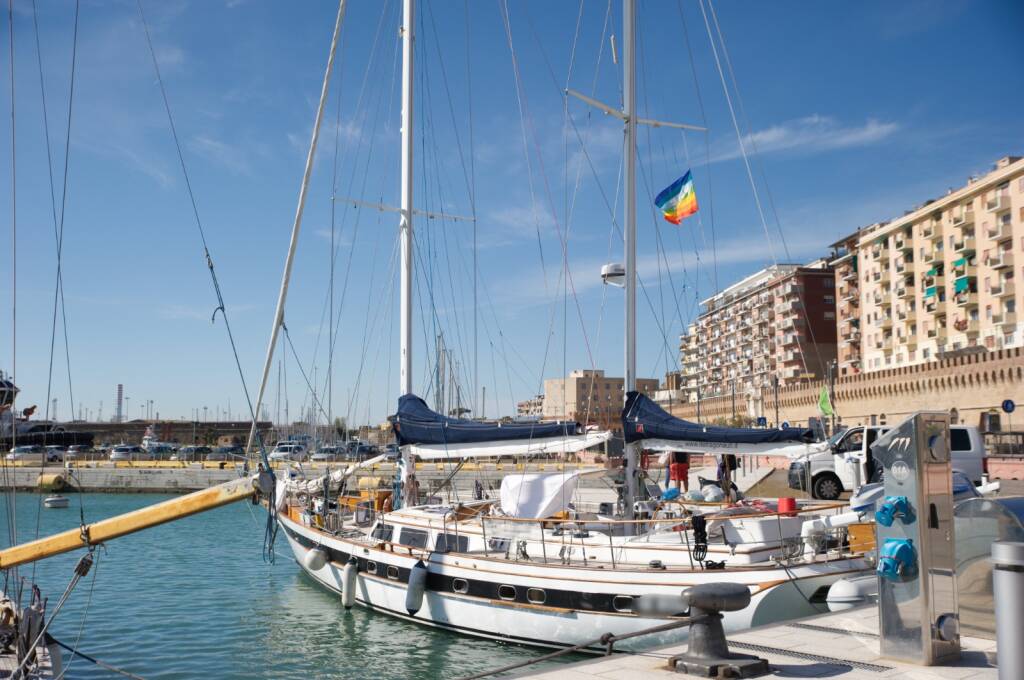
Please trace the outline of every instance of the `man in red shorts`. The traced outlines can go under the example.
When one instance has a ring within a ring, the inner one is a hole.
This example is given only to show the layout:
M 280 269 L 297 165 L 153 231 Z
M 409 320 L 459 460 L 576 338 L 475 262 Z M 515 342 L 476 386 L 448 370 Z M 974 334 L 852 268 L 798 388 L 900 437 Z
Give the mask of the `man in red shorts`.
M 675 482 L 676 489 L 680 489 L 680 482 L 682 485 L 682 492 L 688 492 L 689 488 L 688 478 L 689 472 L 689 454 L 684 452 L 672 452 L 670 462 L 670 481 Z

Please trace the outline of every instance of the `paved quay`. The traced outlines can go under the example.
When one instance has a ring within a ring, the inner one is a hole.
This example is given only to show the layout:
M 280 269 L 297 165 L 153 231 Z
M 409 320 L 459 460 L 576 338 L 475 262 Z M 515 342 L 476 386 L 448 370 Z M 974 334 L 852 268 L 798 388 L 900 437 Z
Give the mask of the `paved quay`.
M 995 665 L 995 641 L 969 637 L 961 637 L 962 655 L 960 661 L 954 665 L 925 667 L 882 658 L 879 653 L 878 612 L 875 605 L 778 624 L 773 624 L 727 635 L 731 652 L 758 656 L 768 660 L 772 671 L 765 678 L 839 678 L 843 680 L 879 680 L 891 678 L 905 678 L 913 680 L 996 680 L 999 674 Z M 558 680 L 669 678 L 677 680 L 694 677 L 669 670 L 668 659 L 687 651 L 686 643 L 655 648 L 642 653 L 613 655 L 562 666 L 548 672 L 520 674 L 512 677 Z
M 68 466 L 54 465 L 47 466 L 11 464 L 4 466 L 7 483 L 22 491 L 38 489 L 40 475 L 60 475 L 71 481 L 69 491 L 76 489 L 92 492 L 184 493 L 202 489 L 235 479 L 243 473 L 241 463 L 194 463 L 167 461 L 138 462 L 82 461 Z M 474 483 L 480 481 L 493 497 L 504 476 L 515 472 L 540 473 L 587 471 L 595 469 L 592 465 L 563 464 L 554 462 L 521 464 L 509 463 L 484 463 L 464 465 L 455 477 L 454 481 L 458 494 L 472 498 Z M 586 475 L 580 481 L 581 500 L 594 501 L 612 500 L 615 495 L 601 475 Z M 445 463 L 419 463 L 416 468 L 425 492 L 429 493 L 451 473 L 453 465 Z M 739 489 L 745 492 L 772 472 L 771 467 L 758 467 L 737 475 L 735 481 Z M 358 470 L 355 478 L 378 477 L 391 480 L 396 467 L 389 462 Z M 343 467 L 344 463 L 306 464 L 302 467 L 308 477 L 316 477 L 328 470 Z M 716 469 L 708 467 L 691 470 L 691 488 L 697 488 L 699 476 L 714 478 Z M 274 466 L 280 471 L 283 466 Z

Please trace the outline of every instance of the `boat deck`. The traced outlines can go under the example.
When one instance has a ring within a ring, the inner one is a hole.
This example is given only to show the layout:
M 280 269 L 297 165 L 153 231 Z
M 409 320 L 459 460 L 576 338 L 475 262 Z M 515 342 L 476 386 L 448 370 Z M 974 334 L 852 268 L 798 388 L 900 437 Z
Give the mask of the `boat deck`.
M 37 650 L 38 662 L 27 676 L 18 676 L 33 679 L 54 678 L 54 670 L 49 651 L 45 646 L 40 646 Z M 0 678 L 8 678 L 13 677 L 19 666 L 17 654 L 11 653 L 9 654 L 0 654 Z
M 998 673 L 995 663 L 996 642 L 990 640 L 968 637 L 961 637 L 962 659 L 954 665 L 925 667 L 883 658 L 879 656 L 878 609 L 873 605 L 791 622 L 760 627 L 728 635 L 730 651 L 759 656 L 768 660 L 773 670 L 767 678 L 839 678 L 843 680 L 880 680 L 890 678 L 912 677 L 916 680 L 996 680 Z M 582 680 L 598 678 L 621 680 L 636 678 L 681 678 L 692 677 L 669 670 L 667 664 L 670 657 L 686 652 L 686 643 L 657 648 L 636 654 L 622 654 L 563 666 L 541 673 L 525 673 L 514 677 L 549 678 L 553 680 Z

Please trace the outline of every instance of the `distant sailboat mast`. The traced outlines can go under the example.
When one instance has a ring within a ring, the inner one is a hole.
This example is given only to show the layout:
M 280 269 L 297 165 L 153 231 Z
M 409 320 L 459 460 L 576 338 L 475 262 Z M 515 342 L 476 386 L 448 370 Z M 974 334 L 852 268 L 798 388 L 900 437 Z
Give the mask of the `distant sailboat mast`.
M 623 102 L 625 158 L 624 169 L 625 198 L 624 202 L 625 300 L 625 343 L 624 397 L 636 389 L 636 129 L 635 36 L 635 0 L 623 0 L 623 48 L 624 70 L 623 74 L 624 98 Z M 627 444 L 625 454 L 626 489 L 624 515 L 627 520 L 635 519 L 634 503 L 639 497 L 638 455 L 635 444 Z M 635 527 L 627 523 L 627 533 L 633 535 Z

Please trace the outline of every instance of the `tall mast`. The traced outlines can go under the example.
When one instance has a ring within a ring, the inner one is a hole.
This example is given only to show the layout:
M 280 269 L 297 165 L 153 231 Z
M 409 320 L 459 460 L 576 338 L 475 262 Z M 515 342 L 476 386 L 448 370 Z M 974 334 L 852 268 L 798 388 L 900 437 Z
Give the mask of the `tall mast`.
M 623 0 L 623 51 L 624 69 L 623 73 L 624 99 L 623 103 L 625 159 L 624 177 L 625 197 L 624 203 L 625 297 L 625 355 L 624 392 L 627 393 L 636 389 L 636 122 L 635 43 L 635 0 Z M 632 520 L 634 516 L 634 503 L 639 497 L 639 480 L 637 474 L 637 453 L 635 445 L 628 445 L 625 450 L 626 476 L 625 517 Z M 627 533 L 632 534 L 635 527 L 627 523 Z
M 400 230 L 401 247 L 400 322 L 400 395 L 412 394 L 412 290 L 413 268 L 413 227 L 412 223 L 413 209 L 413 96 L 414 20 L 415 0 L 403 0 L 402 46 L 402 98 L 401 141 L 402 152 L 401 163 Z

